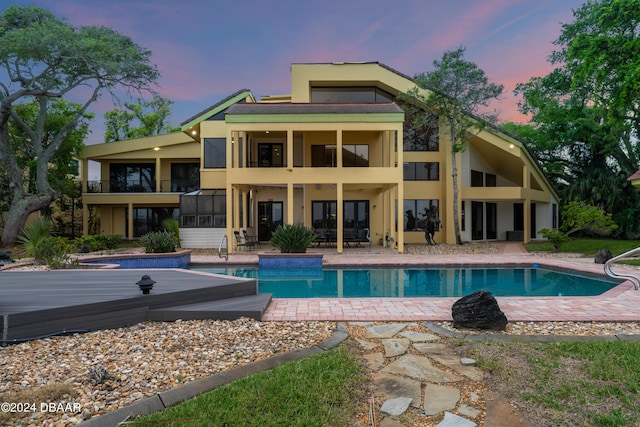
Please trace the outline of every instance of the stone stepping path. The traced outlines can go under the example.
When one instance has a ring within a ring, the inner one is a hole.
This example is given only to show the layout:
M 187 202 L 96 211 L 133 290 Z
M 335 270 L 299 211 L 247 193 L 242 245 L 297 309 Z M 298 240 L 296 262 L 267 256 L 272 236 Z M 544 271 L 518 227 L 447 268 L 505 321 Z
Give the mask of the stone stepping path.
M 349 331 L 352 336 L 358 337 L 358 341 L 365 353 L 364 357 L 372 374 L 375 387 L 376 405 L 380 402 L 376 412 L 381 426 L 392 427 L 410 426 L 413 420 L 423 425 L 442 427 L 471 427 L 483 425 L 485 412 L 485 402 L 482 383 L 483 374 L 472 359 L 462 359 L 455 354 L 440 336 L 432 333 L 425 327 L 417 323 L 398 323 L 378 325 L 365 322 L 353 322 L 348 324 Z

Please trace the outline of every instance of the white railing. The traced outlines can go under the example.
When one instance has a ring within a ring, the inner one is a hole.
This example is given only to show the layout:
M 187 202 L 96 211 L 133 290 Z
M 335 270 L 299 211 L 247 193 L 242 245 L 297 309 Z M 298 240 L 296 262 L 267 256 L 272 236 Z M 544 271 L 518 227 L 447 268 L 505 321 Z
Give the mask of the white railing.
M 640 290 L 640 277 L 637 275 L 629 273 L 618 273 L 613 271 L 613 264 L 617 261 L 625 258 L 629 258 L 640 255 L 640 247 L 639 247 L 612 258 L 607 261 L 604 266 L 604 270 L 608 277 L 630 280 L 634 285 L 635 290 Z

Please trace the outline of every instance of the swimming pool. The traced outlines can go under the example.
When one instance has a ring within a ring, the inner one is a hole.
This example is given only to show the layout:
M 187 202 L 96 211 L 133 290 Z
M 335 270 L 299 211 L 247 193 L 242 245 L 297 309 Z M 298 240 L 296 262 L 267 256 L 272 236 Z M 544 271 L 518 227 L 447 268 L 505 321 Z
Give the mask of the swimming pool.
M 516 267 L 433 267 L 379 268 L 375 267 L 306 269 L 260 269 L 256 266 L 238 266 L 190 266 L 191 270 L 249 278 L 258 278 L 259 293 L 271 293 L 274 298 L 319 298 L 420 297 L 462 297 L 480 289 L 489 291 L 495 296 L 592 296 L 601 294 L 621 283 L 608 278 L 539 266 Z

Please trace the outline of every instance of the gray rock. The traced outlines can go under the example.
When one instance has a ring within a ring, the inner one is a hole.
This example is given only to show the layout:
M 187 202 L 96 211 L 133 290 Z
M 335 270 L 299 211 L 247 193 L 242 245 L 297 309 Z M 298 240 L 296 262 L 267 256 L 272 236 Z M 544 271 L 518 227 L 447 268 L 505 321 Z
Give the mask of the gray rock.
M 479 290 L 458 300 L 453 304 L 452 308 L 453 326 L 457 328 L 462 327 L 491 330 L 505 330 L 508 321 L 505 315 L 500 308 L 495 298 L 489 291 Z
M 381 353 L 372 353 L 364 355 L 365 360 L 366 360 L 368 365 L 371 370 L 377 370 L 383 366 L 384 364 L 384 355 Z
M 416 350 L 422 353 L 428 353 L 426 354 L 434 353 L 438 353 L 442 352 L 446 350 L 446 345 L 438 343 L 414 343 L 413 346 Z
M 426 357 L 408 354 L 401 357 L 397 360 L 391 363 L 381 370 L 381 372 L 410 377 L 430 382 L 444 383 L 460 381 L 461 377 L 438 368 L 432 365 L 429 359 Z
M 380 340 L 385 350 L 385 357 L 389 358 L 405 354 L 410 344 L 409 340 L 405 338 L 392 338 Z
M 474 381 L 478 381 L 482 380 L 483 376 L 483 372 L 479 369 L 473 366 L 465 366 L 460 363 L 460 359 L 453 355 L 448 355 L 445 354 L 441 355 L 436 355 L 430 356 L 439 363 L 449 367 L 459 373 Z
M 416 408 L 420 406 L 422 396 L 421 383 L 418 381 L 386 373 L 379 373 L 373 376 L 374 383 L 376 386 L 376 395 L 384 398 L 411 397 L 412 401 L 411 405 Z
M 404 323 L 402 324 L 386 324 L 377 326 L 373 326 L 366 329 L 365 336 L 367 338 L 390 338 L 392 337 L 406 327 L 408 324 Z
M 448 412 L 446 412 L 443 421 L 436 425 L 436 427 L 477 427 L 477 424 L 467 419 Z
M 435 341 L 441 339 L 438 335 L 427 333 L 412 331 L 401 331 L 400 335 L 411 340 L 413 342 L 418 342 Z
M 462 415 L 466 416 L 470 418 L 475 418 L 483 412 L 474 406 L 466 404 L 461 404 L 459 407 L 457 412 Z
M 476 363 L 475 359 L 469 358 L 462 358 L 461 357 L 460 362 L 463 366 L 472 366 L 476 364 Z
M 404 414 L 412 402 L 413 398 L 404 397 L 400 397 L 385 401 L 381 408 L 381 412 L 388 415 L 397 416 Z
M 613 254 L 609 250 L 605 248 L 601 248 L 597 253 L 594 258 L 594 262 L 600 264 L 605 264 L 609 259 L 613 258 Z
M 424 411 L 425 415 L 430 416 L 435 415 L 443 411 L 454 409 L 460 399 L 460 390 L 456 388 L 434 384 L 427 384 L 425 389 L 424 398 Z
M 357 341 L 364 350 L 369 351 L 377 347 L 379 344 L 359 339 Z

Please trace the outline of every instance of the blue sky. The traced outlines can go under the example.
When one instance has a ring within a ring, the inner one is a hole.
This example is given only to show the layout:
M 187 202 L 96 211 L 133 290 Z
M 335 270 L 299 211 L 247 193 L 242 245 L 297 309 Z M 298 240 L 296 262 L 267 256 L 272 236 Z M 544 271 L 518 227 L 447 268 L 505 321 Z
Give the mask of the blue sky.
M 171 124 L 176 125 L 239 89 L 248 88 L 257 96 L 290 93 L 290 63 L 378 61 L 410 76 L 431 70 L 433 61 L 441 58 L 443 53 L 463 45 L 467 48 L 466 59 L 474 62 L 485 71 L 491 81 L 505 85 L 505 95 L 492 107 L 499 111 L 501 121 L 527 121 L 518 112 L 512 91 L 516 84 L 551 71 L 547 58 L 554 48 L 552 42 L 560 33 L 562 23 L 573 22 L 572 12 L 587 0 L 391 0 L 207 0 L 42 0 L 14 1 L 0 0 L 2 11 L 10 4 L 36 5 L 46 8 L 73 25 L 104 25 L 132 38 L 134 42 L 151 50 L 161 73 L 159 94 L 174 101 Z M 103 113 L 116 107 L 106 97 L 93 108 L 96 116 L 88 144 L 103 142 Z

